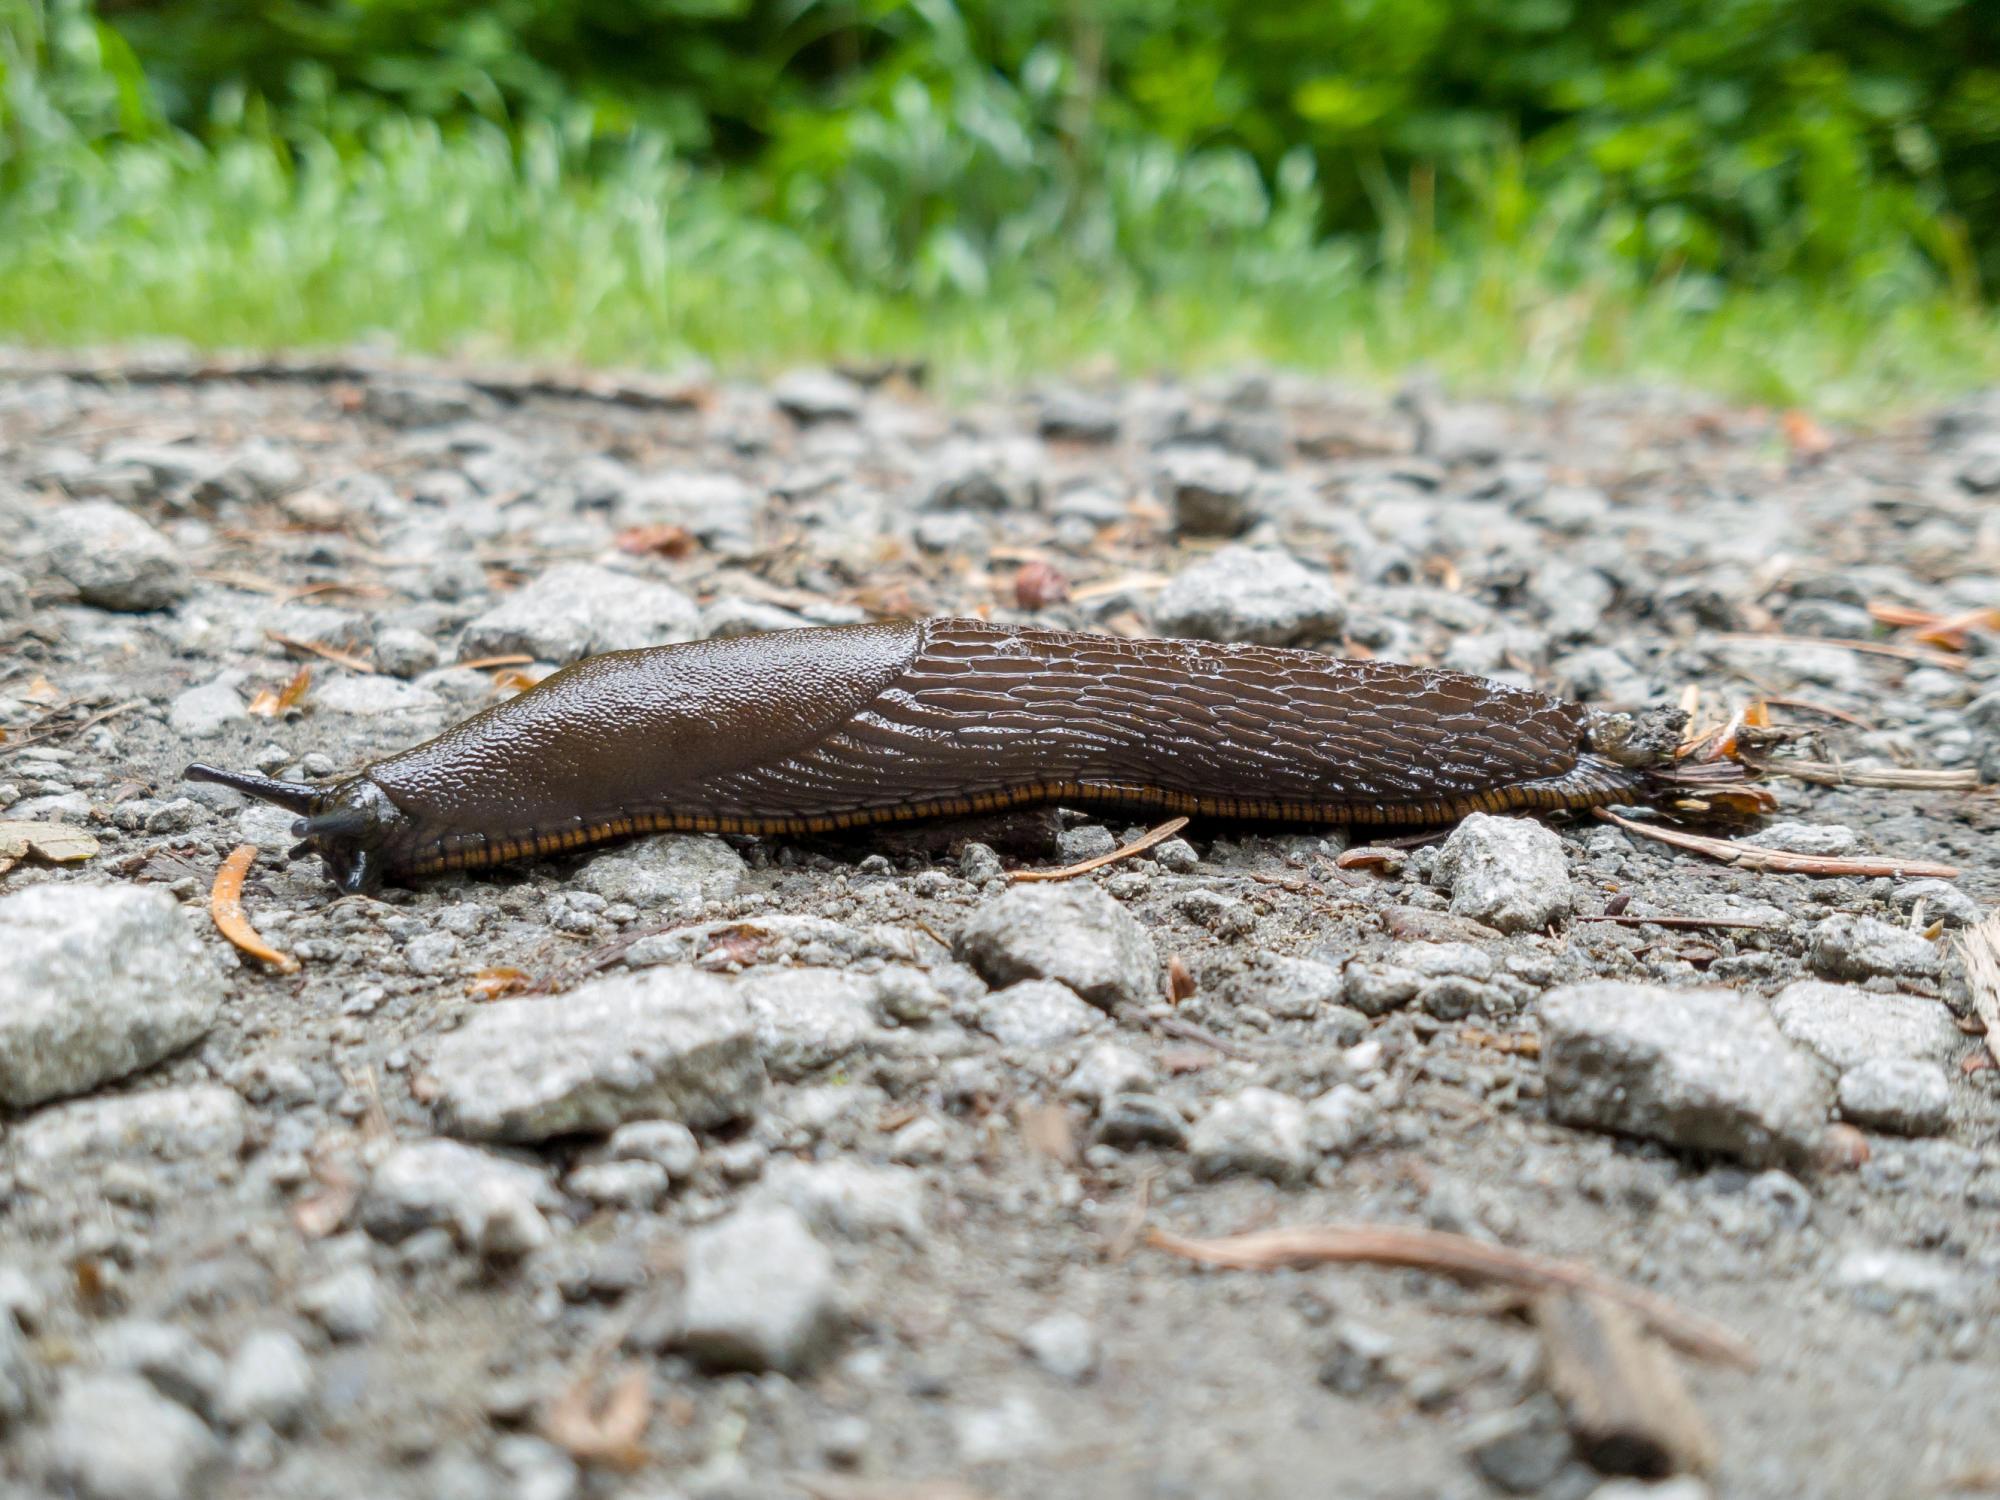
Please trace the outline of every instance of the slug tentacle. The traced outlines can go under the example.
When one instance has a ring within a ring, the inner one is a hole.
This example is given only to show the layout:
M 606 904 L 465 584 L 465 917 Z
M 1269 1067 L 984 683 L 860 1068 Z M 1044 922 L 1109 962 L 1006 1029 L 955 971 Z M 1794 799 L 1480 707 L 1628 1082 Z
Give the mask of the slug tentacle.
M 382 880 L 568 851 L 618 836 L 661 830 L 802 833 L 1056 801 L 1302 823 L 1437 824 L 1477 811 L 1564 810 L 1638 800 L 1673 781 L 1672 735 L 1546 695 L 1448 671 L 1256 646 L 1116 638 L 939 620 L 792 631 L 607 654 L 570 665 L 529 691 L 321 792 L 198 765 L 188 773 L 303 812 L 298 853 L 318 852 L 343 890 L 369 890 Z

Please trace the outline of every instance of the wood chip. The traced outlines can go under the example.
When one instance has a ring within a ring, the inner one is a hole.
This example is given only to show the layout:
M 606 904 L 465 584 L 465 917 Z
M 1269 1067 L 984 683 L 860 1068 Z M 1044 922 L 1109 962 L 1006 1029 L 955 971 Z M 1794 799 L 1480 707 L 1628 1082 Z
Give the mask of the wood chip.
M 1804 855 L 1763 848 L 1747 843 L 1698 835 L 1637 822 L 1598 807 L 1592 814 L 1636 836 L 1707 855 L 1742 869 L 1824 876 L 1848 876 L 1908 878 L 1925 877 L 1955 879 L 1961 873 L 1956 867 L 1932 862 L 1886 858 L 1845 858 Z
M 258 852 L 257 846 L 245 844 L 234 849 L 217 872 L 210 899 L 210 911 L 218 931 L 240 951 L 284 973 L 296 973 L 301 966 L 296 958 L 273 948 L 256 933 L 243 910 L 242 893 L 246 876 Z
M 450 664 L 457 667 L 476 670 L 527 665 L 532 663 L 535 659 L 532 655 L 521 653 L 513 653 L 461 660 Z
M 1986 1026 L 1985 1039 L 1987 1051 L 1996 1066 L 2000 1066 L 2000 912 L 1995 912 L 1960 936 L 1959 944 L 1964 960 L 1974 1009 Z
M 637 1363 L 626 1366 L 600 1404 L 595 1397 L 595 1378 L 588 1372 L 574 1380 L 542 1413 L 539 1424 L 542 1435 L 580 1463 L 629 1472 L 641 1467 L 650 1459 L 642 1440 L 651 1416 L 650 1377 L 646 1366 Z
M 312 676 L 310 667 L 301 667 L 282 690 L 260 689 L 246 708 L 246 712 L 253 716 L 274 718 L 302 705 L 311 685 Z
M 1212 1239 L 1185 1238 L 1159 1229 L 1150 1230 L 1147 1242 L 1162 1251 L 1201 1263 L 1246 1270 L 1271 1270 L 1337 1263 L 1362 1263 L 1431 1271 L 1468 1280 L 1513 1286 L 1526 1291 L 1590 1290 L 1630 1308 L 1657 1334 L 1685 1352 L 1748 1370 L 1756 1367 L 1756 1357 L 1746 1342 L 1726 1328 L 1646 1290 L 1613 1279 L 1582 1263 L 1546 1258 L 1446 1232 L 1394 1226 L 1330 1225 L 1264 1230 Z
M 1659 1480 L 1678 1473 L 1709 1473 L 1717 1459 L 1716 1443 L 1669 1352 L 1646 1332 L 1626 1307 L 1595 1292 L 1547 1292 L 1535 1298 L 1531 1311 L 1545 1351 L 1544 1379 L 1562 1407 L 1581 1455 L 1599 1472 Z
M 1134 856 L 1151 848 L 1177 833 L 1189 823 L 1189 817 L 1181 816 L 1155 827 L 1131 842 L 1105 854 L 1054 870 L 1031 870 L 1010 872 L 1008 879 L 1014 882 L 1051 881 L 1070 879 Z

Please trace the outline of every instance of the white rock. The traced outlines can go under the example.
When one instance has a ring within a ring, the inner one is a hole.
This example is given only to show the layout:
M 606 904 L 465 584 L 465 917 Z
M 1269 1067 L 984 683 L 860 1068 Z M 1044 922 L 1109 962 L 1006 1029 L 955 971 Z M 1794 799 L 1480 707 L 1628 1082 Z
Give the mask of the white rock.
M 1057 1311 L 1039 1319 L 1023 1330 L 1020 1340 L 1032 1359 L 1048 1373 L 1070 1384 L 1084 1384 L 1096 1373 L 1099 1356 L 1096 1332 L 1089 1320 L 1072 1311 Z
M 772 1078 L 790 1082 L 809 1076 L 879 1039 L 884 1032 L 874 1010 L 879 989 L 874 976 L 837 968 L 758 969 L 742 976 L 736 986 L 753 1024 L 756 1048 Z
M 1506 932 L 1536 931 L 1571 913 L 1570 885 L 1562 841 L 1553 831 L 1533 820 L 1474 813 L 1466 817 L 1441 846 L 1433 871 L 1434 882 L 1451 891 L 1451 911 Z
M 1968 1043 L 1940 1001 L 1917 996 L 1878 993 L 1858 987 L 1804 979 L 1787 986 L 1771 1002 L 1772 1011 L 1784 1035 L 1807 1046 L 1836 1068 L 1850 1069 L 1872 1059 L 1895 1058 L 1944 1063 L 1954 1060 Z
M 350 674 L 331 678 L 313 690 L 311 701 L 315 711 L 345 714 L 358 717 L 374 717 L 397 712 L 424 711 L 441 708 L 444 700 L 428 689 L 392 676 L 376 674 Z
M 1550 1115 L 1563 1123 L 1652 1138 L 1680 1148 L 1728 1154 L 1760 1166 L 1801 1159 L 1810 1155 L 1826 1123 L 1831 1090 L 1816 1062 L 1784 1037 L 1758 998 L 1716 989 L 1674 989 L 1609 980 L 1562 986 L 1542 996 L 1543 1058 Z
M 315 1386 L 313 1366 L 295 1337 L 281 1330 L 260 1330 L 247 1335 L 228 1364 L 218 1406 L 220 1421 L 235 1429 L 259 1422 L 281 1432 L 299 1425 L 312 1403 Z
M 841 1158 L 815 1163 L 782 1157 L 773 1162 L 754 1193 L 755 1201 L 779 1204 L 799 1214 L 813 1230 L 849 1239 L 862 1239 L 893 1232 L 916 1244 L 926 1237 L 926 1193 L 921 1175 L 905 1167 L 877 1167 Z
M 48 1445 L 53 1477 L 82 1500 L 181 1500 L 201 1492 L 204 1476 L 221 1458 L 220 1446 L 200 1418 L 154 1390 L 143 1378 L 129 1374 L 76 1375 L 65 1382 L 50 1426 Z
M 695 906 L 736 894 L 747 874 L 747 867 L 738 852 L 719 839 L 698 835 L 667 834 L 601 853 L 579 870 L 572 884 L 613 901 L 626 901 L 645 909 Z
M 1093 1004 L 1108 1009 L 1121 1002 L 1145 1003 L 1155 996 L 1158 959 L 1146 930 L 1107 894 L 1092 885 L 1075 883 L 1017 885 L 981 905 L 955 934 L 954 952 L 991 984 L 1004 987 L 1026 979 L 1056 979 Z
M 1934 1063 L 1895 1057 L 1879 1057 L 1862 1062 L 1843 1073 L 1838 1086 L 1837 1098 L 1843 1118 L 1857 1125 L 1907 1135 L 1929 1135 L 1941 1132 L 1949 1122 L 1951 1091 L 1944 1071 Z
M 1267 1088 L 1251 1086 L 1214 1103 L 1189 1135 L 1187 1149 L 1198 1175 L 1212 1178 L 1237 1173 L 1254 1175 L 1285 1183 L 1304 1176 L 1312 1163 L 1306 1108 L 1293 1098 Z
M 109 500 L 72 501 L 58 509 L 40 528 L 49 567 L 59 576 L 71 583 L 84 603 L 108 610 L 145 611 L 167 608 L 185 599 L 193 586 L 190 572 L 171 541 L 143 519 Z
M 981 1006 L 978 1027 L 1004 1045 L 1037 1049 L 1051 1047 L 1107 1025 L 1105 1017 L 1066 986 L 1051 980 L 1028 980 L 991 993 Z
M 203 739 L 216 737 L 235 724 L 248 722 L 247 708 L 236 686 L 241 674 L 230 672 L 212 682 L 185 690 L 176 696 L 169 710 L 169 725 L 176 733 L 188 738 Z
M 0 898 L 0 947 L 8 956 L 0 971 L 0 1101 L 18 1108 L 84 1090 L 144 1068 L 192 1044 L 210 1029 L 221 1003 L 221 968 L 201 945 L 174 899 L 155 887 L 79 884 L 42 884 Z
M 605 1132 L 632 1119 L 667 1117 L 702 1127 L 744 1117 L 761 1098 L 764 1080 L 749 1011 L 741 994 L 725 979 L 681 970 L 653 970 L 590 982 L 562 996 L 501 1001 L 479 1009 L 462 1027 L 437 1041 L 427 1065 L 440 1121 L 449 1133 L 472 1139 L 533 1141 L 585 1131 Z
M 195 1085 L 81 1100 L 40 1110 L 14 1130 L 9 1141 L 17 1165 L 35 1172 L 87 1170 L 93 1163 L 121 1155 L 141 1155 L 166 1160 L 235 1158 L 242 1150 L 250 1122 L 249 1111 L 234 1090 L 216 1085 Z
M 423 1229 L 439 1226 L 451 1229 L 462 1243 L 475 1247 L 486 1237 L 490 1222 L 498 1213 L 519 1224 L 527 1214 L 558 1206 L 560 1201 L 541 1171 L 530 1165 L 455 1141 L 433 1138 L 400 1143 L 375 1164 L 360 1204 L 360 1223 L 379 1239 L 396 1243 Z
M 685 595 L 670 586 L 582 562 L 554 566 L 467 625 L 461 644 L 462 655 L 468 658 L 523 652 L 545 661 L 568 662 L 594 653 L 690 640 L 699 628 L 699 608 Z
M 1307 568 L 1286 552 L 1232 545 L 1182 570 L 1158 593 L 1152 612 L 1152 624 L 1161 635 L 1284 646 L 1337 637 L 1347 613 L 1342 597 L 1326 577 Z
M 695 1231 L 687 1240 L 683 1345 L 703 1366 L 797 1373 L 811 1363 L 824 1349 L 839 1320 L 833 1257 L 812 1235 L 798 1214 L 784 1207 L 744 1208 L 723 1221 Z

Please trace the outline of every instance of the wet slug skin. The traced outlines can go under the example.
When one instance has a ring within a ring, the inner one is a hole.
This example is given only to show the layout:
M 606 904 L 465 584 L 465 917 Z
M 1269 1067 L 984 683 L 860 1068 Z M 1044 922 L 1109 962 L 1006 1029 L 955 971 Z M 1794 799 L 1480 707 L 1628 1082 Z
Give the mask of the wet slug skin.
M 343 892 L 442 871 L 483 867 L 657 830 L 806 833 L 1052 801 L 1302 824 L 1430 825 L 1479 811 L 1576 809 L 1634 800 L 1664 771 L 1669 752 L 1635 747 L 1621 720 L 1561 699 L 1459 673 L 1285 649 L 1179 640 L 1135 640 L 946 619 L 788 631 L 611 653 L 582 660 L 428 741 L 318 789 L 194 764 L 185 773 L 299 811 L 297 854 L 318 853 Z

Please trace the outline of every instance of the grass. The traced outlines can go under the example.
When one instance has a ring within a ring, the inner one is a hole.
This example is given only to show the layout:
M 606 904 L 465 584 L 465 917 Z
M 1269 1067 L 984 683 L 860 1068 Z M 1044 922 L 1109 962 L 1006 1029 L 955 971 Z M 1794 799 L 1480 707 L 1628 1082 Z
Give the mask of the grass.
M 644 146 L 586 174 L 554 144 L 405 123 L 380 131 L 366 153 L 243 138 L 209 151 L 179 137 L 16 164 L 0 206 L 0 339 L 43 346 L 171 338 L 215 348 L 311 347 L 385 336 L 409 352 L 540 356 L 659 368 L 701 355 L 727 370 L 762 371 L 796 362 L 892 354 L 927 356 L 949 381 L 1025 378 L 1087 369 L 1190 370 L 1255 360 L 1372 381 L 1426 366 L 1466 389 L 1557 391 L 1609 380 L 1674 383 L 1860 419 L 2000 381 L 2000 317 L 1919 278 L 1890 276 L 1832 287 L 1723 290 L 1695 281 L 1640 282 L 1563 223 L 1468 224 L 1420 238 L 1403 232 L 1371 245 L 1319 242 L 1275 223 L 1190 238 L 1137 262 L 1055 244 L 986 274 L 981 295 L 889 293 L 860 284 L 806 237 L 750 211 L 733 185 L 698 175 Z

